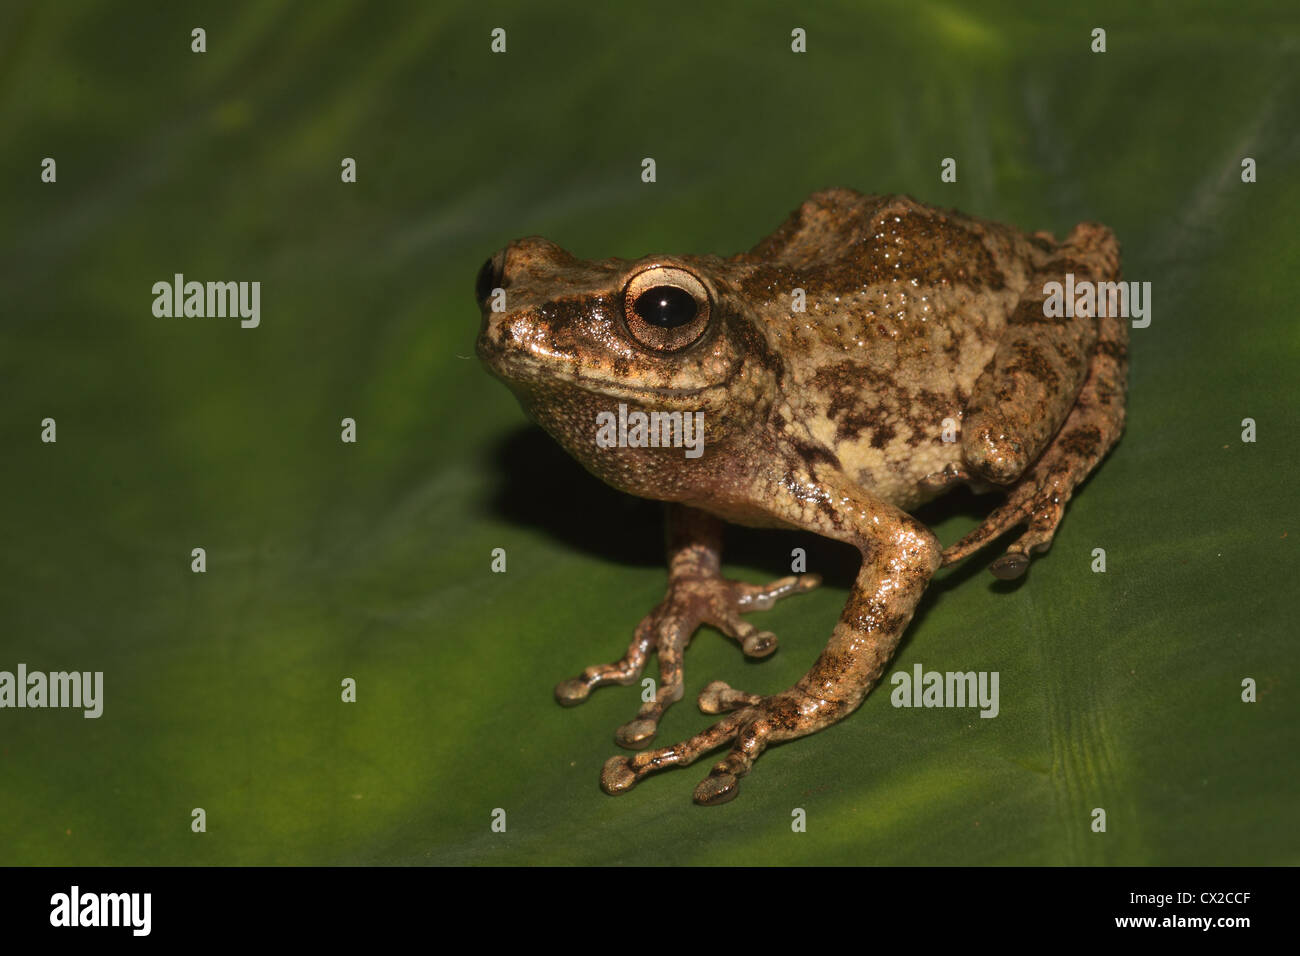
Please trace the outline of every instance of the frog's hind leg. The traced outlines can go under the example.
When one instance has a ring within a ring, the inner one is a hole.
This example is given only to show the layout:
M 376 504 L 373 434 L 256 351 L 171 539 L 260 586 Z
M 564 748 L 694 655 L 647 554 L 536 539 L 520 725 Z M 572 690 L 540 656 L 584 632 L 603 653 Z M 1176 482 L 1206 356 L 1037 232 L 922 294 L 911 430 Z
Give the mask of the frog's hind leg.
M 1108 316 L 1097 319 L 1097 340 L 1093 348 L 1084 384 L 1061 430 L 1030 469 L 1011 489 L 1006 501 L 979 526 L 943 553 L 943 565 L 949 565 L 976 551 L 1019 524 L 1028 522 L 1028 530 L 989 567 L 996 576 L 1006 579 L 1018 577 L 1027 569 L 1030 554 L 1047 551 L 1071 494 L 1117 442 L 1125 424 L 1124 396 L 1127 372 L 1127 325 L 1124 317 Z M 1106 279 L 1118 278 L 1118 264 L 1115 260 Z M 1087 223 L 1075 232 L 1091 226 Z
M 1046 284 L 1066 285 L 1066 273 L 1073 273 L 1077 281 L 1103 281 L 1115 277 L 1118 248 L 1112 235 L 1102 227 L 1084 223 L 1077 227 L 1065 243 L 1042 255 L 1051 259 L 1036 267 L 1003 333 L 992 361 L 977 380 L 963 415 L 961 438 L 963 458 L 970 471 L 998 485 L 1015 483 L 1043 452 L 1072 409 L 1089 370 L 1089 360 L 1098 335 L 1096 320 L 1088 316 L 1046 316 Z

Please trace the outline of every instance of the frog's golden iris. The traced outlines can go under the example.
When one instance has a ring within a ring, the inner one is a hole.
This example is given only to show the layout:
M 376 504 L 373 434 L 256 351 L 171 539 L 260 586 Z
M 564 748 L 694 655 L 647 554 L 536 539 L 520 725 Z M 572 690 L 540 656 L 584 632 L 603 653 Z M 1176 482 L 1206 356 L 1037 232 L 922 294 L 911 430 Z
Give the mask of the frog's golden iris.
M 712 312 L 707 290 L 697 277 L 685 269 L 656 265 L 636 273 L 629 278 L 624 294 L 624 310 L 628 331 L 637 343 L 655 352 L 675 352 L 695 344 L 707 327 Z

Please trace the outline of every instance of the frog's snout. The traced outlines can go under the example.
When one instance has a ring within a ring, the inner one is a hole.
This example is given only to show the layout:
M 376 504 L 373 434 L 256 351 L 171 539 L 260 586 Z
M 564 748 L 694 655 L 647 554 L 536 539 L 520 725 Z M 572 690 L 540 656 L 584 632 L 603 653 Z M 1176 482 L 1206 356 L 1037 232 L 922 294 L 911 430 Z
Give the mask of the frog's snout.
M 514 240 L 488 258 L 479 269 L 475 284 L 475 298 L 480 305 L 484 305 L 496 293 L 509 288 L 517 279 L 531 275 L 550 275 L 553 269 L 576 263 L 574 257 L 560 246 L 544 238 L 534 236 Z
M 475 287 L 475 300 L 481 307 L 486 305 L 488 299 L 496 289 L 500 287 L 503 279 L 505 254 L 504 248 L 487 259 L 480 268 L 476 278 Z

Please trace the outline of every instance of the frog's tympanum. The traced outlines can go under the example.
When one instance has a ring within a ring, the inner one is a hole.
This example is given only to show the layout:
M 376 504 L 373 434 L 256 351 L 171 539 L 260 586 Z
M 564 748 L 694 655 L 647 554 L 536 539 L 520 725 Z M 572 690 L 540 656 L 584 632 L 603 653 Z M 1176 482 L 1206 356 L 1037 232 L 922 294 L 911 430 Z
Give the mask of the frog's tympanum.
M 1063 242 L 896 197 L 832 190 L 815 194 L 754 249 L 732 257 L 655 255 L 636 260 L 581 261 L 544 238 L 515 240 L 484 264 L 476 285 L 482 318 L 477 354 L 518 397 L 527 413 L 593 474 L 626 493 L 668 502 L 668 591 L 641 623 L 624 657 L 557 685 L 559 703 L 578 704 L 597 686 L 637 682 L 651 652 L 657 653 L 660 677 L 655 698 L 616 732 L 616 743 L 635 751 L 650 745 L 664 710 L 683 696 L 683 653 L 700 624 L 712 625 L 754 659 L 772 654 L 778 641 L 742 616 L 818 585 L 812 573 L 757 585 L 725 579 L 719 572 L 722 522 L 810 531 L 857 547 L 863 562 L 826 648 L 796 686 L 768 697 L 710 682 L 697 699 L 702 712 L 723 717 L 686 741 L 608 760 L 600 779 L 608 794 L 624 793 L 652 772 L 687 764 L 727 743 L 731 748 L 694 791 L 699 804 L 725 803 L 768 745 L 811 734 L 853 713 L 882 676 L 935 570 L 965 557 L 1021 523 L 1027 528 L 990 567 L 1000 579 L 1020 576 L 1034 553 L 1048 549 L 1072 492 L 1117 441 L 1124 423 L 1127 329 L 1120 317 L 1045 317 L 1045 283 L 1118 280 L 1119 246 L 1107 227 L 1082 222 Z M 978 528 L 947 549 L 909 511 L 958 484 L 1005 491 L 1005 499 Z M 692 449 L 681 439 L 697 422 L 703 426 Z

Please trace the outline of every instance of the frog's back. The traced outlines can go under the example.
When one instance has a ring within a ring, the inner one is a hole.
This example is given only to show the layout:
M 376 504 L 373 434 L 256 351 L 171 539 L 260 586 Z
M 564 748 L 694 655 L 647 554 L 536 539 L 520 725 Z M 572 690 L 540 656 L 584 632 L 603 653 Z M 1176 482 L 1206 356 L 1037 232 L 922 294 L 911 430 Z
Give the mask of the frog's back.
M 1054 243 L 1007 227 L 932 207 L 903 196 L 870 196 L 844 189 L 812 195 L 779 229 L 739 260 L 751 267 L 749 294 L 752 301 L 766 301 L 765 328 L 775 351 L 786 358 L 783 387 L 791 420 L 807 430 L 811 438 L 834 452 L 847 473 L 898 505 L 908 508 L 925 499 L 924 479 L 960 464 L 960 445 L 943 439 L 945 420 L 956 430 L 977 379 L 992 358 L 1003 330 L 1035 267 L 1050 256 Z M 806 311 L 790 311 L 790 289 L 804 289 Z

